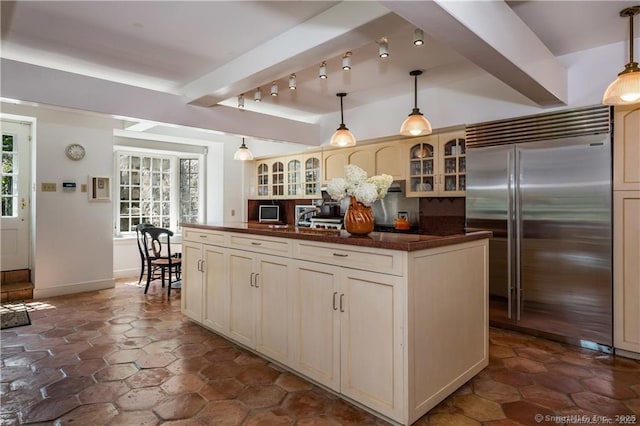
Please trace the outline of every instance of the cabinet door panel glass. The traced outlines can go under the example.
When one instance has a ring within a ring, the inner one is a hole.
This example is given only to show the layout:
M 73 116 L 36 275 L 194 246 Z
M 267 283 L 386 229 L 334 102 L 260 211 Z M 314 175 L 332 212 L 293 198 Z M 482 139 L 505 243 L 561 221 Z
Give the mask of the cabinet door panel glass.
M 257 172 L 257 196 L 269 196 L 269 168 L 267 164 L 262 163 L 258 165 Z
M 444 170 L 441 171 L 444 173 L 443 187 L 440 189 L 445 192 L 454 192 L 465 191 L 466 187 L 466 177 L 464 174 L 466 171 L 466 159 L 465 155 L 466 149 L 464 138 L 453 138 L 446 141 L 443 146 L 444 162 Z
M 420 143 L 411 147 L 410 152 L 410 189 L 414 192 L 434 192 L 434 146 L 427 143 Z
M 281 161 L 277 161 L 272 164 L 272 189 L 271 196 L 284 196 L 284 165 Z
M 317 195 L 319 191 L 320 173 L 320 158 L 311 157 L 305 161 L 304 170 L 305 186 L 304 184 L 305 191 L 305 195 L 310 196 Z
M 287 195 L 290 196 L 298 195 L 302 192 L 301 183 L 301 165 L 299 160 L 290 160 L 287 164 Z

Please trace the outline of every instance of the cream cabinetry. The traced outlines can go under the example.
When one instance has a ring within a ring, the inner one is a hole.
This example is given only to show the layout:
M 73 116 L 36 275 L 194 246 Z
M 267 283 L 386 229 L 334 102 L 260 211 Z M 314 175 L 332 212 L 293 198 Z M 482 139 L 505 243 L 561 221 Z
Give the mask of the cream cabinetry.
M 418 138 L 407 142 L 409 146 L 407 153 L 408 160 L 403 161 L 407 166 L 406 194 L 411 197 L 464 196 L 466 188 L 466 148 L 463 130 Z
M 316 198 L 320 196 L 321 162 L 321 155 L 318 153 L 265 159 L 256 161 L 256 197 L 273 199 L 284 198 Z
M 640 105 L 634 105 L 636 106 L 616 107 L 615 111 L 614 126 L 614 190 L 640 190 Z
M 183 283 L 183 295 L 188 296 L 182 311 L 203 325 L 268 358 L 367 407 L 381 416 L 404 425 L 412 423 L 488 365 L 488 239 L 412 251 L 396 250 L 317 241 L 313 239 L 264 236 L 230 231 L 224 232 L 221 268 L 225 289 L 215 301 L 210 294 L 203 297 L 202 312 L 208 312 L 208 304 L 228 306 L 226 311 L 218 307 L 209 312 L 221 312 L 227 326 L 215 328 L 212 313 L 196 315 L 190 313 L 191 294 L 204 294 L 202 274 L 186 273 Z M 192 232 L 183 243 L 188 265 L 197 271 L 199 264 L 188 259 L 197 257 L 205 245 Z
M 614 191 L 614 344 L 615 348 L 638 353 L 640 357 L 640 261 L 640 200 L 640 191 Z
M 640 105 L 615 107 L 614 122 L 614 160 L 613 229 L 614 251 L 613 255 L 614 309 L 614 346 L 619 353 L 625 351 L 634 358 L 640 358 L 640 265 L 638 261 L 640 255 Z
M 327 182 L 332 179 L 338 177 L 344 177 L 344 167 L 350 164 L 355 165 L 366 171 L 369 176 L 384 174 L 389 174 L 396 180 L 401 180 L 405 178 L 405 171 L 406 145 L 398 140 L 389 142 L 372 144 L 359 147 L 338 149 L 325 151 L 323 155 L 323 161 L 324 169 L 323 182 Z
M 394 180 L 404 180 L 406 176 L 406 169 L 405 164 L 407 144 L 397 141 L 386 143 L 375 147 L 375 175 L 386 174 L 392 176 Z
M 289 353 L 288 344 L 288 296 L 290 260 L 285 258 L 232 249 L 228 249 L 229 313 L 229 327 L 228 336 L 239 343 L 256 350 L 273 359 L 282 362 L 287 362 Z
M 294 317 L 294 339 L 295 343 L 293 368 L 316 381 L 361 403 L 390 418 L 402 417 L 402 345 L 401 308 L 398 304 L 401 299 L 402 281 L 401 277 L 297 260 L 295 264 L 296 282 Z

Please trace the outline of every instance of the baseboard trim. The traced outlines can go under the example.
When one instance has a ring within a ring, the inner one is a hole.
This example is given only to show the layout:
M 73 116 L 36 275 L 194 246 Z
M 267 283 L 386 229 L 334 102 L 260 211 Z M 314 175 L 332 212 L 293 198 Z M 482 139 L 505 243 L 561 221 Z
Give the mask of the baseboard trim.
M 617 348 L 615 348 L 615 355 L 633 359 L 636 360 L 640 360 L 640 353 L 626 350 Z
M 106 289 L 115 287 L 115 280 L 113 279 L 102 280 L 90 282 L 65 285 L 46 288 L 38 288 L 36 281 L 34 291 L 34 299 L 39 299 L 84 292 Z
M 113 272 L 115 280 L 116 279 L 125 278 L 138 277 L 140 273 L 140 267 L 136 267 L 138 268 L 133 268 L 117 270 Z

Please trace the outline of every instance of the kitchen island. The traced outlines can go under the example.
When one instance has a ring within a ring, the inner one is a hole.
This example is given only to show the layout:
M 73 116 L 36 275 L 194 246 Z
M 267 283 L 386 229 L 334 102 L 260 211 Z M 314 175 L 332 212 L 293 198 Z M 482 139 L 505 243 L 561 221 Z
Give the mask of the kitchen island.
M 345 232 L 303 229 L 242 223 L 183 224 L 183 279 L 181 299 L 183 313 L 205 327 L 325 387 L 388 420 L 405 425 L 411 424 L 488 365 L 488 239 L 492 235 L 487 232 L 441 236 L 413 234 L 373 233 L 365 237 L 354 237 Z

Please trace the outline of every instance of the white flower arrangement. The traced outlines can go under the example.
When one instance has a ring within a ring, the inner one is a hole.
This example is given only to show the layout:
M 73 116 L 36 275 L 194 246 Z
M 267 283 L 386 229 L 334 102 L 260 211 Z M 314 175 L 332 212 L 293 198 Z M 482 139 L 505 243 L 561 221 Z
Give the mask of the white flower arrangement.
M 384 198 L 393 180 L 392 176 L 384 174 L 373 176 L 368 178 L 366 171 L 355 165 L 347 165 L 345 168 L 345 178 L 334 178 L 327 184 L 327 191 L 332 198 L 336 200 L 340 200 L 348 196 L 353 196 L 358 201 L 367 206 L 369 206 L 376 201 Z

